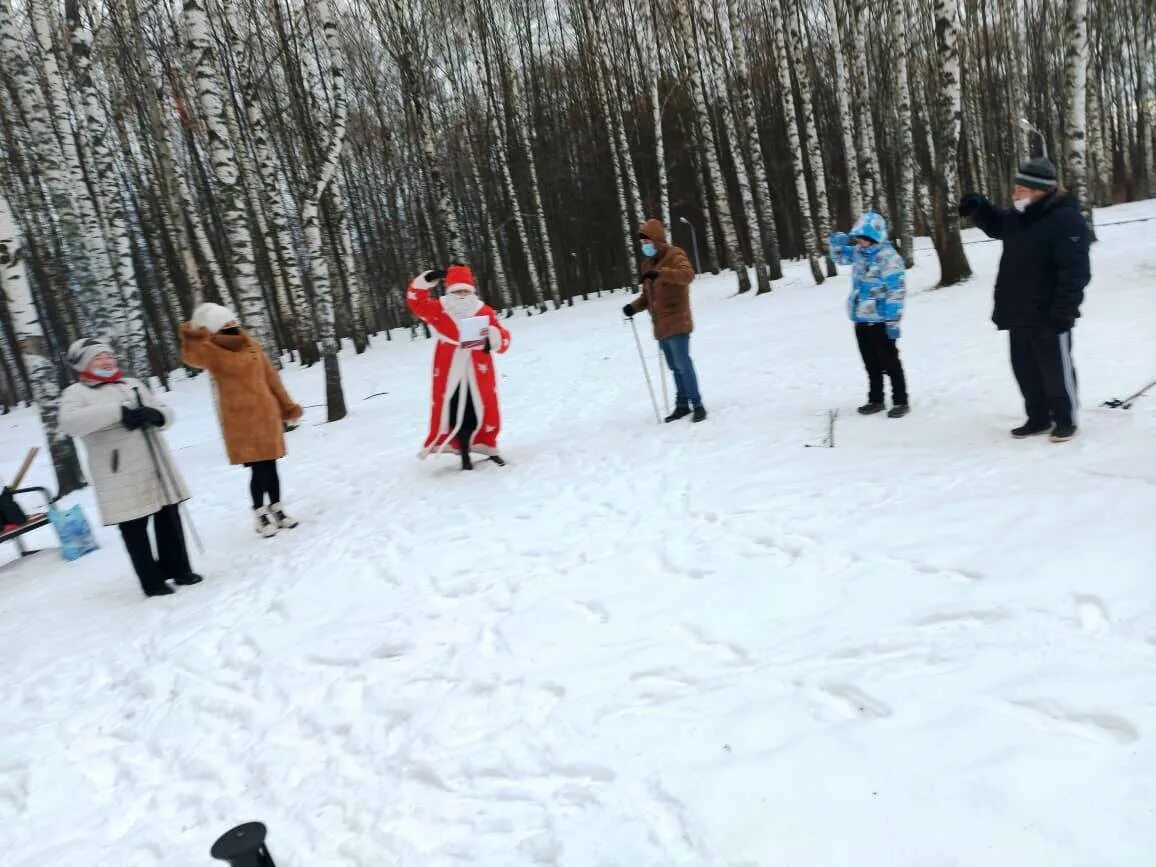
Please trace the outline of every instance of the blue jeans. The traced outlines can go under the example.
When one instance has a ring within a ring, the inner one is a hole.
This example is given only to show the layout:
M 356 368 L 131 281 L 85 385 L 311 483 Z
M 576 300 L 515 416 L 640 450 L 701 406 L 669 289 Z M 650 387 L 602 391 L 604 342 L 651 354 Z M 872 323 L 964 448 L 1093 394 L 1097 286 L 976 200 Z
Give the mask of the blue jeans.
M 695 370 L 689 354 L 689 333 L 670 337 L 659 341 L 661 348 L 674 377 L 676 388 L 676 404 L 682 406 L 690 405 L 696 407 L 702 404 Z

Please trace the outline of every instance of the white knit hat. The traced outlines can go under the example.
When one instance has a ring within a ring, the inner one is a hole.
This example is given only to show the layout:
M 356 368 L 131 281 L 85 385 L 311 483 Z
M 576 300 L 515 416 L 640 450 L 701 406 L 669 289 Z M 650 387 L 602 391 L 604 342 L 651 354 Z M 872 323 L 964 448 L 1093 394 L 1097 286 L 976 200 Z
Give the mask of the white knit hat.
M 203 327 L 214 333 L 219 331 L 231 322 L 237 322 L 237 317 L 235 313 L 222 305 L 211 303 L 203 303 L 193 311 L 191 323 L 195 328 Z
M 66 355 L 67 362 L 72 369 L 79 373 L 86 371 L 97 356 L 103 353 L 113 354 L 113 350 L 106 344 L 95 338 L 83 338 L 70 345 Z

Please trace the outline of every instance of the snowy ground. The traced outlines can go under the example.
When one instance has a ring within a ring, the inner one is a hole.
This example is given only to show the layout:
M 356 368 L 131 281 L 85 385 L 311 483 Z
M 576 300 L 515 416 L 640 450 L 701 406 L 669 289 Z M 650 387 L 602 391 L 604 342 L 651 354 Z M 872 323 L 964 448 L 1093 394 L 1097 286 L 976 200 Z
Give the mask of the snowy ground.
M 1065 446 L 1006 436 L 1023 419 L 1002 336 L 988 322 L 997 243 L 967 247 L 977 278 L 947 291 L 927 291 L 939 273 L 928 253 L 913 274 L 902 348 L 915 411 L 905 420 L 855 416 L 866 386 L 843 305 L 847 273 L 817 289 L 796 265 L 768 297 L 736 297 L 725 277 L 696 282 L 694 351 L 711 417 L 704 425 L 655 426 L 619 294 L 511 324 L 514 348 L 501 363 L 507 467 L 457 473 L 451 459 L 419 463 L 432 344 L 402 337 L 344 362 L 350 418 L 326 427 L 319 407 L 290 439 L 285 498 L 303 525 L 266 542 L 250 530 L 244 471 L 226 466 L 204 379 L 183 383 L 168 397 L 180 416 L 169 440 L 197 495 L 190 508 L 210 549 L 197 560 L 207 582 L 161 601 L 140 598 L 114 530 L 101 530 L 102 551 L 69 565 L 50 552 L 0 568 L 0 861 L 7 867 L 206 864 L 212 839 L 238 821 L 265 820 L 278 864 L 343 866 L 554 865 L 569 867 L 1132 867 L 1156 862 L 1156 539 L 1156 393 L 1126 411 L 1098 408 L 1156 376 L 1156 221 L 1104 227 L 1075 350 L 1084 405 L 1080 438 Z M 0 418 L 0 472 L 9 475 L 39 433 L 30 412 Z M 321 369 L 287 373 L 290 390 L 302 404 L 322 403 Z M 1100 223 L 1156 216 L 1156 202 L 1101 211 Z M 839 408 L 835 449 L 802 447 L 822 440 L 829 409 Z M 41 462 L 29 481 L 51 483 Z

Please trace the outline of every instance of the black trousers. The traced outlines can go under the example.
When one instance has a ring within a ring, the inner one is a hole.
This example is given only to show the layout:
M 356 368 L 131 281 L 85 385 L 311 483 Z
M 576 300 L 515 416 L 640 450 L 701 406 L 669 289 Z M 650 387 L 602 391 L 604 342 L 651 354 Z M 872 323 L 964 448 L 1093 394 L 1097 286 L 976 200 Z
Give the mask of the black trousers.
M 884 399 L 884 373 L 890 378 L 893 404 L 908 404 L 908 397 L 905 376 L 899 355 L 896 342 L 887 336 L 886 325 L 882 323 L 874 324 L 855 323 L 855 331 L 859 349 L 869 378 L 869 390 L 868 401 L 872 403 L 882 403 Z
M 281 494 L 279 477 L 276 460 L 269 460 L 244 464 L 251 469 L 250 490 L 253 508 L 258 509 L 265 505 L 266 496 L 270 505 L 280 503 Z
M 163 583 L 168 579 L 183 578 L 191 573 L 191 569 L 178 505 L 169 505 L 150 516 L 122 523 L 118 525 L 135 571 L 143 589 L 147 591 Z M 156 542 L 156 557 L 148 533 L 148 524 L 151 516 Z
M 468 385 L 462 383 L 450 398 L 449 411 L 449 420 L 451 431 L 458 420 L 459 401 L 464 398 L 465 402 L 461 424 L 458 430 L 458 438 L 463 454 L 468 454 L 469 446 L 473 436 L 478 427 L 478 420 Z
M 1014 328 L 1009 330 L 1011 363 L 1024 401 L 1029 424 L 1041 427 L 1053 422 L 1058 425 L 1075 425 L 1078 402 L 1076 374 L 1071 353 L 1072 331 L 1057 333 L 1049 329 L 1022 329 Z

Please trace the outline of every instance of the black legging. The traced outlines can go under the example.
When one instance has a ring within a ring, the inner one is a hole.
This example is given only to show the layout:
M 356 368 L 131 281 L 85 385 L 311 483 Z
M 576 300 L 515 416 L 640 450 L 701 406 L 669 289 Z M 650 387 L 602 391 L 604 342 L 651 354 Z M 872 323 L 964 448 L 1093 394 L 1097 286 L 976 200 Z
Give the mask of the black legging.
M 254 510 L 261 508 L 265 505 L 266 494 L 270 505 L 279 503 L 281 497 L 279 476 L 275 459 L 266 461 L 246 463 L 245 465 L 251 469 L 250 491 Z
M 457 434 L 463 456 L 469 454 L 469 448 L 474 433 L 478 427 L 478 420 L 468 385 L 464 383 L 455 391 L 450 400 L 449 409 L 449 418 L 451 429 L 457 424 L 460 397 L 464 394 L 466 402 Z

